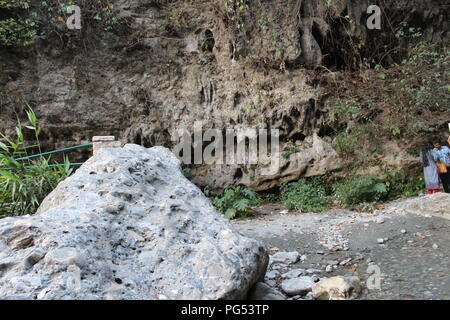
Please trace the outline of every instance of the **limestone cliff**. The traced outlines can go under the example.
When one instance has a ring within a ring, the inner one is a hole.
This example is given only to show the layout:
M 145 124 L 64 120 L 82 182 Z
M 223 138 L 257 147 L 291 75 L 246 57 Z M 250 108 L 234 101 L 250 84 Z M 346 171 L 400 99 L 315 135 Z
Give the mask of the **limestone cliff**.
M 237 130 L 248 127 L 280 130 L 281 151 L 288 157 L 281 157 L 280 169 L 275 175 L 261 176 L 259 166 L 226 165 L 222 166 L 192 165 L 195 183 L 222 188 L 242 183 L 259 190 L 274 187 L 282 181 L 329 172 L 340 168 L 340 158 L 329 142 L 324 140 L 324 127 L 329 118 L 330 94 L 321 84 L 323 78 L 334 82 L 341 70 L 357 70 L 360 65 L 356 58 L 377 57 L 387 65 L 401 59 L 401 55 L 389 54 L 391 47 L 402 44 L 393 42 L 392 31 L 403 22 L 422 29 L 425 40 L 448 40 L 448 6 L 445 1 L 373 1 L 381 7 L 383 15 L 383 30 L 370 30 L 366 28 L 368 0 L 315 0 L 227 1 L 223 0 L 175 1 L 110 0 L 123 28 L 114 37 L 100 36 L 93 41 L 86 30 L 54 34 L 40 34 L 36 43 L 26 48 L 0 47 L 0 110 L 2 117 L 0 132 L 12 133 L 17 113 L 21 118 L 26 105 L 33 107 L 42 122 L 45 148 L 50 149 L 88 142 L 93 135 L 116 135 L 124 142 L 133 142 L 147 147 L 161 145 L 172 148 L 174 132 L 183 126 L 193 131 L 193 121 L 202 121 L 204 130 L 212 128 Z M 400 155 L 401 161 L 411 162 L 413 158 Z M 322 75 L 317 75 L 318 70 L 333 70 Z M 79 154 L 78 158 L 86 158 L 86 154 Z

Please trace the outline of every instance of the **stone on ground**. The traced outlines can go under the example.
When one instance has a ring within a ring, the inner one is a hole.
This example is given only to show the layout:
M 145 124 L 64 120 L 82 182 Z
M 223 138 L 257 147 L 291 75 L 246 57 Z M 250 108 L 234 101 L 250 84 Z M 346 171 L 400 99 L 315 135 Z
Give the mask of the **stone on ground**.
M 282 274 L 282 278 L 285 279 L 297 278 L 304 274 L 305 274 L 306 271 L 303 269 L 294 269 Z
M 301 276 L 301 277 L 284 280 L 282 281 L 281 286 L 282 290 L 288 295 L 291 296 L 295 296 L 301 294 L 307 293 L 307 292 L 311 291 L 314 284 L 314 279 L 311 277 L 305 276 Z
M 270 258 L 271 263 L 293 264 L 299 260 L 300 256 L 298 252 L 294 251 L 292 252 L 278 252 L 276 253 L 272 256 Z
M 359 278 L 357 277 L 349 277 L 337 276 L 335 277 L 327 278 L 323 278 L 313 286 L 312 292 L 315 299 L 322 300 L 352 300 L 358 298 L 362 290 Z
M 148 149 L 135 145 L 127 145 L 122 148 L 100 150 L 70 177 L 61 183 L 44 201 L 35 216 L 11 217 L 0 220 L 0 298 L 45 299 L 244 299 L 254 284 L 263 279 L 268 264 L 268 256 L 264 247 L 257 241 L 244 237 L 225 219 L 214 208 L 198 188 L 185 178 L 181 171 L 179 160 L 167 149 L 160 147 Z

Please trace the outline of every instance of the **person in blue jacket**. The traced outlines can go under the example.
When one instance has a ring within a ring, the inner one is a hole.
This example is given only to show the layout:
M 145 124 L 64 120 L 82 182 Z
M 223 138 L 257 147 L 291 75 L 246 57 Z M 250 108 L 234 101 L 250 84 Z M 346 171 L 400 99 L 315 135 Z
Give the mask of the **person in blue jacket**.
M 446 193 L 450 193 L 450 148 L 447 146 L 442 146 L 438 139 L 434 139 L 432 143 L 434 147 L 434 148 L 431 153 L 434 161 L 436 162 L 440 162 L 445 164 L 447 168 L 447 172 L 444 173 L 442 172 L 439 173 L 440 179 L 443 185 L 444 190 Z

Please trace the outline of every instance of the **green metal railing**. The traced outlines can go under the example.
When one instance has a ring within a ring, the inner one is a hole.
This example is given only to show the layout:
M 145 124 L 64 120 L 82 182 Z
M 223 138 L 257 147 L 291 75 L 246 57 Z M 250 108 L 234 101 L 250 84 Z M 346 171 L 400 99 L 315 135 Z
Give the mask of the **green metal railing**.
M 49 155 L 61 153 L 71 151 L 78 149 L 90 147 L 94 144 L 91 143 L 87 143 L 89 144 L 84 144 L 67 148 L 60 149 L 43 153 L 32 155 L 15 159 L 12 160 L 16 161 L 20 161 L 38 158 Z M 70 163 L 70 167 L 74 167 L 80 166 L 84 163 Z M 51 164 L 53 165 L 48 165 L 48 167 L 57 167 L 64 166 L 64 164 Z M 1 170 L 16 170 L 16 168 L 2 168 L 0 167 Z M 31 166 L 25 166 L 25 168 L 29 168 L 33 166 Z

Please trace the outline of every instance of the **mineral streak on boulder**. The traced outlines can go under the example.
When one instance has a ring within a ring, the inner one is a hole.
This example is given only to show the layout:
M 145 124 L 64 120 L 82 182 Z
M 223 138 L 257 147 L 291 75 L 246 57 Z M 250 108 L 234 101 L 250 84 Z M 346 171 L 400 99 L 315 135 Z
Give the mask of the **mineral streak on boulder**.
M 268 256 L 265 249 L 259 242 L 244 237 L 237 232 L 232 225 L 219 214 L 198 188 L 187 180 L 180 171 L 179 161 L 168 149 L 157 147 L 149 149 L 130 144 L 120 148 L 99 150 L 97 154 L 86 162 L 75 174 L 64 181 L 45 199 L 35 216 L 0 219 L 0 298 L 47 299 L 241 299 L 246 297 L 250 288 L 264 277 L 268 262 Z

